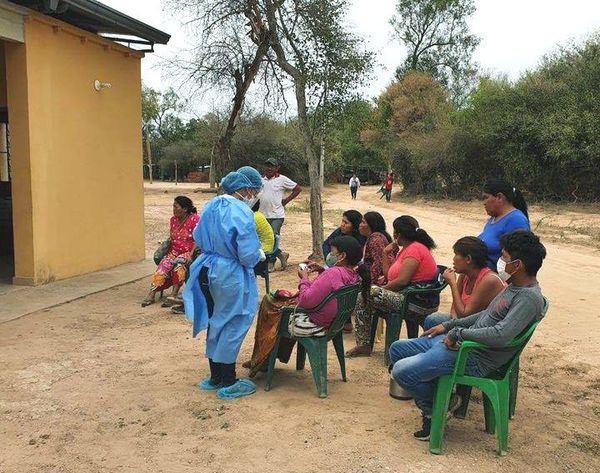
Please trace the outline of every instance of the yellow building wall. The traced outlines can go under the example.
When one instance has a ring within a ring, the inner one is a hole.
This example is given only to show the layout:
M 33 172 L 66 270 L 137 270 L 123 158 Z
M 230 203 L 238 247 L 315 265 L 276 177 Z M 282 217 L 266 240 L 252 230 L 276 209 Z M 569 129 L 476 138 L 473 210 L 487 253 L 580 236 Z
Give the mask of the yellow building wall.
M 25 20 L 25 45 L 6 44 L 8 100 L 12 145 L 15 252 L 15 282 L 39 284 L 144 259 L 144 232 L 141 133 L 141 55 L 70 26 L 35 14 Z M 112 88 L 96 91 L 93 84 L 96 79 L 112 84 Z

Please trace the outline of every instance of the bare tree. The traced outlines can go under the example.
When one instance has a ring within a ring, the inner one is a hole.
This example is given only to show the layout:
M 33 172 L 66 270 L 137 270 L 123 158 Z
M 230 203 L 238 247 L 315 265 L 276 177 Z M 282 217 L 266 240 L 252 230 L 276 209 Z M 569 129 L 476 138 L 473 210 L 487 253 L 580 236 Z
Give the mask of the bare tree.
M 213 151 L 215 167 L 211 166 L 212 182 L 214 182 L 214 172 L 221 178 L 230 168 L 231 160 L 230 151 L 232 139 L 250 87 L 257 77 L 264 62 L 270 46 L 270 31 L 263 25 L 258 0 L 168 0 L 167 5 L 187 15 L 189 19 L 186 24 L 196 30 L 198 41 L 192 60 L 185 61 L 180 58 L 169 61 L 170 69 L 174 67 L 183 73 L 197 91 L 210 87 L 233 94 L 227 126 L 215 144 Z

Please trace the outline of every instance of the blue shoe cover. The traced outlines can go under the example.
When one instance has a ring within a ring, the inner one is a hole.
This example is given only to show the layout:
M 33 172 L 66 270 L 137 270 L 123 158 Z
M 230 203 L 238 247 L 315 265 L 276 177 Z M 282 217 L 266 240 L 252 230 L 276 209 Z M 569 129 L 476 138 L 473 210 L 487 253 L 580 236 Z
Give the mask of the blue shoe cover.
M 256 385 L 252 381 L 245 379 L 239 379 L 233 385 L 225 387 L 220 388 L 217 392 L 217 396 L 219 399 L 228 400 L 250 395 L 256 392 Z
M 221 383 L 217 385 L 212 384 L 212 383 L 210 378 L 206 378 L 197 384 L 197 388 L 204 391 L 216 391 L 222 387 Z

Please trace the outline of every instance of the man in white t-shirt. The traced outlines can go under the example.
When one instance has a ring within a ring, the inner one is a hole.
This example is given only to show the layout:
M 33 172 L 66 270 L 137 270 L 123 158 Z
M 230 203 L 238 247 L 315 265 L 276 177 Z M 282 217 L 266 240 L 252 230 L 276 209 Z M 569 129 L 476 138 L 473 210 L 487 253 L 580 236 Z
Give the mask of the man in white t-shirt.
M 265 163 L 263 178 L 263 188 L 260 200 L 260 212 L 264 214 L 276 235 L 280 235 L 282 226 L 285 218 L 285 206 L 291 201 L 298 196 L 302 189 L 298 184 L 287 177 L 279 173 L 279 162 L 271 157 Z M 282 251 L 280 242 L 280 250 L 277 256 L 281 262 L 282 270 L 286 268 L 289 255 L 289 253 Z M 291 191 L 290 195 L 284 198 L 285 191 Z M 268 270 L 272 271 L 275 268 L 273 263 Z
M 351 193 L 351 199 L 356 200 L 358 188 L 360 187 L 360 181 L 356 174 L 354 172 L 349 182 L 349 186 Z

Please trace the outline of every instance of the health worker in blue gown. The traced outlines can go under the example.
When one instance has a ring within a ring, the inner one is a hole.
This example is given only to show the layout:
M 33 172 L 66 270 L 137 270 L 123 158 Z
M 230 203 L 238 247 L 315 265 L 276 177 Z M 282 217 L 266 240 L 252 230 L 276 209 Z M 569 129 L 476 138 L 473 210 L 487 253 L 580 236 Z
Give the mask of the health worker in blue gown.
M 235 364 L 242 343 L 252 323 L 258 304 L 258 291 L 254 270 L 255 265 L 265 259 L 256 231 L 252 207 L 259 197 L 262 181 L 258 172 L 249 179 L 247 168 L 244 173 L 233 172 L 224 177 L 220 184 L 224 194 L 214 198 L 204 206 L 200 221 L 193 233 L 194 240 L 203 253 L 191 266 L 189 279 L 183 295 L 186 315 L 193 323 L 193 337 L 203 330 L 207 329 L 206 354 L 210 368 L 210 377 L 200 382 L 197 387 L 203 390 L 217 391 L 217 398 L 231 399 L 252 394 L 257 390 L 255 384 L 249 380 L 236 378 Z

